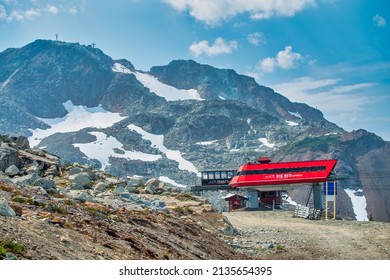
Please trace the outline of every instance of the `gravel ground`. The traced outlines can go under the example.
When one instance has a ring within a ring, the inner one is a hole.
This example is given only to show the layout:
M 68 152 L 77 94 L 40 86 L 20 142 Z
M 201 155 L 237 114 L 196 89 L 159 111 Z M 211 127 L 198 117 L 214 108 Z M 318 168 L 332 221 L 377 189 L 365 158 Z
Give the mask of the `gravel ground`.
M 257 259 L 274 259 L 337 260 L 360 260 L 375 259 L 390 260 L 390 223 L 374 222 L 365 222 L 338 220 L 310 220 L 292 217 L 294 212 L 277 210 L 275 211 L 252 211 L 228 212 L 222 213 L 239 232 L 230 242 L 242 252 Z

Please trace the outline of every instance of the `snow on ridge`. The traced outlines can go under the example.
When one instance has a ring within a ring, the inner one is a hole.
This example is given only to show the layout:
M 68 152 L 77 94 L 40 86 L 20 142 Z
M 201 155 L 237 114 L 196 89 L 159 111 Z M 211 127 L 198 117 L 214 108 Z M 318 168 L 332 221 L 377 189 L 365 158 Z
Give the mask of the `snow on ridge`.
M 39 119 L 51 127 L 47 129 L 30 129 L 32 135 L 28 139 L 32 147 L 37 146 L 40 142 L 44 138 L 57 133 L 75 132 L 88 127 L 101 128 L 106 128 L 126 118 L 119 115 L 119 113 L 114 113 L 104 110 L 101 106 L 89 108 L 81 105 L 74 105 L 70 100 L 62 104 L 69 113 L 63 117 L 50 119 L 46 118 L 41 118 Z
M 121 64 L 119 63 L 115 63 L 112 69 L 114 72 L 118 72 L 128 74 L 134 74 L 137 79 L 147 88 L 152 92 L 166 99 L 167 101 L 184 100 L 190 99 L 195 100 L 204 100 L 200 96 L 197 90 L 193 89 L 186 90 L 182 89 L 178 89 L 172 86 L 163 83 L 153 76 L 149 74 L 138 72 L 134 72 L 130 70 Z
M 275 145 L 276 144 L 269 143 L 267 139 L 265 138 L 259 138 L 259 142 L 260 140 L 263 144 L 265 146 L 269 148 L 273 148 Z
M 212 140 L 210 141 L 198 142 L 195 144 L 199 145 L 208 146 L 206 145 L 211 145 L 216 142 L 218 142 L 218 140 Z
M 171 150 L 165 147 L 164 144 L 164 135 L 155 135 L 147 132 L 140 127 L 137 126 L 133 124 L 130 124 L 127 128 L 136 132 L 141 135 L 142 138 L 151 142 L 151 146 L 158 149 L 159 150 L 166 155 L 167 158 L 175 161 L 179 163 L 179 169 L 184 170 L 186 170 L 190 172 L 198 173 L 197 169 L 192 163 L 188 161 L 183 158 L 180 151 Z
M 96 159 L 101 163 L 102 167 L 101 169 L 104 170 L 109 165 L 109 158 L 112 157 L 121 158 L 125 158 L 131 160 L 156 161 L 161 158 L 161 155 L 155 155 L 134 151 L 128 151 L 123 149 L 123 144 L 119 142 L 116 138 L 112 136 L 108 136 L 102 132 L 88 132 L 97 138 L 95 142 L 85 143 L 73 144 L 73 146 L 79 148 L 81 152 L 91 159 Z M 118 149 L 122 151 L 122 153 L 116 153 L 113 149 Z
M 297 112 L 291 112 L 289 111 L 290 114 L 298 118 L 303 119 L 301 115 Z
M 298 126 L 299 124 L 295 122 L 286 120 L 286 123 L 290 126 Z
M 344 190 L 350 198 L 353 206 L 353 210 L 357 221 L 369 221 L 366 209 L 367 205 L 366 199 L 364 195 L 359 196 L 355 194 L 358 192 L 362 192 L 364 190 L 360 189 L 356 191 L 357 190 L 348 189 L 344 189 Z
M 165 176 L 160 176 L 158 179 L 158 180 L 172 185 L 178 187 L 185 188 L 188 186 L 180 184 L 169 178 Z

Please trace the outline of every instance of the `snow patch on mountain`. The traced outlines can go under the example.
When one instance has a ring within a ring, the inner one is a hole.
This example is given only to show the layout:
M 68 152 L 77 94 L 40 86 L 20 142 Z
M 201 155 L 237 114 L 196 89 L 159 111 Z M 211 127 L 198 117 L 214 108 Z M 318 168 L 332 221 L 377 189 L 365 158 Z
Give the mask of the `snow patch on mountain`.
M 259 138 L 259 142 L 260 140 L 263 144 L 265 146 L 269 148 L 273 148 L 275 145 L 276 144 L 269 143 L 267 139 L 265 138 Z
M 358 221 L 369 221 L 366 209 L 367 205 L 366 199 L 364 195 L 363 194 L 363 190 L 361 189 L 357 190 L 348 189 L 344 189 L 344 190 L 350 198 L 353 206 L 353 210 L 355 214 L 357 222 Z
M 212 145 L 214 143 L 218 142 L 218 140 L 212 140 L 210 141 L 198 142 L 195 144 L 205 146 Z
M 75 106 L 70 100 L 62 104 L 68 112 L 66 116 L 59 118 L 54 118 L 50 119 L 46 118 L 41 118 L 39 119 L 51 127 L 47 129 L 30 129 L 32 134 L 29 138 L 30 145 L 33 147 L 37 146 L 41 140 L 56 133 L 75 132 L 88 127 L 99 128 L 106 128 L 126 118 L 114 113 L 104 110 L 101 106 L 89 108 L 85 106 Z
M 86 155 L 88 158 L 97 160 L 101 163 L 102 167 L 101 169 L 103 170 L 109 165 L 109 161 L 110 157 L 125 158 L 131 160 L 156 161 L 161 158 L 161 155 L 155 155 L 134 151 L 128 151 L 124 150 L 123 145 L 114 137 L 108 136 L 104 133 L 100 132 L 90 132 L 90 134 L 96 137 L 96 141 L 89 143 L 79 143 L 73 144 L 74 147 L 78 147 L 82 153 Z M 122 151 L 119 153 L 115 152 L 116 149 Z
M 298 126 L 299 124 L 295 122 L 291 121 L 287 121 L 286 119 L 286 123 L 290 126 Z
M 172 185 L 178 187 L 184 188 L 187 186 L 178 183 L 171 179 L 165 176 L 160 176 L 158 179 L 158 180 Z
M 291 112 L 289 111 L 290 114 L 298 118 L 303 119 L 301 115 L 297 112 Z
M 198 171 L 196 167 L 190 162 L 184 159 L 180 151 L 171 150 L 165 147 L 164 144 L 164 135 L 155 135 L 147 132 L 140 127 L 137 126 L 133 124 L 129 124 L 128 129 L 129 129 L 136 132 L 141 135 L 144 140 L 147 140 L 151 142 L 151 146 L 158 149 L 159 150 L 166 155 L 167 158 L 175 161 L 179 163 L 179 169 L 182 170 L 186 170 L 190 172 L 198 173 Z
M 137 79 L 147 88 L 152 92 L 166 99 L 167 101 L 184 100 L 190 99 L 195 100 L 204 100 L 200 96 L 197 90 L 193 89 L 186 90 L 182 89 L 178 89 L 169 85 L 163 83 L 153 76 L 149 74 L 138 72 L 134 72 L 130 70 L 121 64 L 119 63 L 115 63 L 112 69 L 114 72 L 118 72 L 128 74 L 134 74 Z

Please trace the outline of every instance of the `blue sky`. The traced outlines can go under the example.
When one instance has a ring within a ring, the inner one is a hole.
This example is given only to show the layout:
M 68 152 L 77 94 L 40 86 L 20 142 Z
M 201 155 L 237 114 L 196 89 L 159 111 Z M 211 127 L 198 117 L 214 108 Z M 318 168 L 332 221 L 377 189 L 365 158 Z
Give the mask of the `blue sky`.
M 0 0 L 0 52 L 10 47 L 20 47 L 37 39 L 55 39 L 55 34 L 59 35 L 59 40 L 89 44 L 93 43 L 114 59 L 127 58 L 138 70 L 148 70 L 153 66 L 168 64 L 172 59 L 190 59 L 219 68 L 231 68 L 242 74 L 253 76 L 259 84 L 271 87 L 293 101 L 306 103 L 321 110 L 327 119 L 350 131 L 354 129 L 364 128 L 390 141 L 390 1 L 382 0 L 216 0 L 113 0 L 109 1 L 91 0 Z

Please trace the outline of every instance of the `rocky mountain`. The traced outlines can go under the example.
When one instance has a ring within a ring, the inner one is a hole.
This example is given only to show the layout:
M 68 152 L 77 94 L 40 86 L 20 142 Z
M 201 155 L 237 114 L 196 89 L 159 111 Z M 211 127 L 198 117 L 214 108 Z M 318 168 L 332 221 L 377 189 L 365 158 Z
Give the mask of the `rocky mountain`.
M 138 175 L 146 179 L 154 177 L 179 186 L 193 185 L 198 181 L 197 172 L 207 169 L 235 169 L 249 157 L 253 159 L 260 155 L 269 156 L 275 161 L 335 158 L 339 160 L 336 171 L 347 178 L 339 183 L 346 191 L 340 192 L 339 216 L 355 218 L 353 199 L 365 198 L 367 205 L 367 213 L 377 220 L 390 221 L 388 173 L 390 144 L 373 134 L 363 130 L 348 132 L 325 119 L 321 112 L 304 104 L 292 102 L 269 88 L 258 84 L 254 79 L 237 73 L 233 70 L 219 69 L 193 61 L 175 60 L 165 66 L 152 67 L 149 72 L 138 71 L 128 60 L 114 60 L 97 48 L 67 42 L 38 40 L 19 49 L 8 49 L 0 54 L 0 133 L 27 136 L 31 146 L 59 155 L 63 164 L 74 162 L 94 166 L 120 177 Z M 308 193 L 306 189 L 294 191 L 291 196 L 300 203 L 304 202 Z

